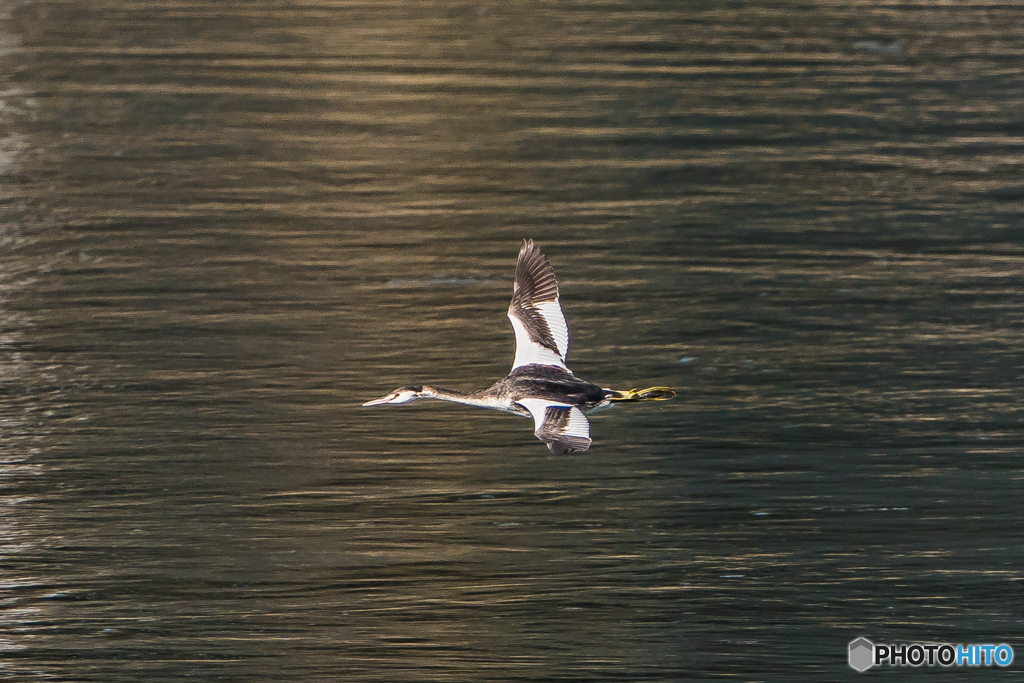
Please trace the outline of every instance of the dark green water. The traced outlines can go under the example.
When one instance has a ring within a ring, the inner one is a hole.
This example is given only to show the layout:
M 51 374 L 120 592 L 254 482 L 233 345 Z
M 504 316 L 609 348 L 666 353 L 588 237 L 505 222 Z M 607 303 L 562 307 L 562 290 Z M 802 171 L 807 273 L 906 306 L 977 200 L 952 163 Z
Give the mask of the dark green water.
M 21 681 L 492 681 L 847 680 L 846 645 L 860 635 L 878 642 L 1010 643 L 1022 657 L 1022 598 L 1024 147 L 1020 77 L 1024 16 L 1013 3 L 967 6 L 805 3 L 480 3 L 60 2 L 0 3 L 0 678 Z M 521 238 L 540 242 L 560 276 L 576 374 L 607 387 L 676 386 L 676 401 L 623 407 L 592 417 L 592 450 L 553 458 L 522 418 L 436 403 L 370 411 L 357 405 L 408 382 L 479 389 L 509 371 L 512 331 L 504 316 Z M 983 679 L 1003 671 L 924 668 L 898 672 L 942 680 Z

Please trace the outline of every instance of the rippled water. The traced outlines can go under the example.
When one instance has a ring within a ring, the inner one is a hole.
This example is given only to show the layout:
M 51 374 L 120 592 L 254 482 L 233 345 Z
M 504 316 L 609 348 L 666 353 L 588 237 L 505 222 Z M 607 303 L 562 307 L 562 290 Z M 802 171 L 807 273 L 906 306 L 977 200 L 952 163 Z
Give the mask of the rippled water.
M 478 3 L 60 2 L 0 2 L 0 582 L 0 674 L 12 680 L 706 680 L 833 680 L 854 674 L 845 661 L 849 640 L 1012 643 L 1021 628 L 1022 168 L 1020 64 L 1024 17 L 1014 3 L 965 6 L 805 3 Z M 542 244 L 560 277 L 577 375 L 609 387 L 675 385 L 677 401 L 620 408 L 594 417 L 590 452 L 553 458 L 521 418 L 437 403 L 371 411 L 357 405 L 410 381 L 479 389 L 507 372 L 513 351 L 505 310 L 519 241 L 527 236 Z M 941 680 L 965 673 L 928 669 Z

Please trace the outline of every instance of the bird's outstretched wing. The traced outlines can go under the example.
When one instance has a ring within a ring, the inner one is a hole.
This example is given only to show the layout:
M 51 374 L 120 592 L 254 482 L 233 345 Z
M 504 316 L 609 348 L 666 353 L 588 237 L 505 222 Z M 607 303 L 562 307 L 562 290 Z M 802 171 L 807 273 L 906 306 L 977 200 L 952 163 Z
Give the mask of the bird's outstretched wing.
M 543 399 L 525 398 L 516 401 L 530 412 L 535 422 L 535 436 L 547 444 L 550 451 L 558 456 L 567 452 L 588 450 L 592 442 L 589 433 L 589 423 L 583 412 L 574 406 Z
M 516 347 L 513 369 L 533 364 L 556 366 L 568 370 L 565 364 L 569 343 L 568 327 L 559 303 L 558 285 L 552 267 L 538 246 L 531 240 L 524 240 L 517 262 L 513 297 L 507 312 L 515 333 Z

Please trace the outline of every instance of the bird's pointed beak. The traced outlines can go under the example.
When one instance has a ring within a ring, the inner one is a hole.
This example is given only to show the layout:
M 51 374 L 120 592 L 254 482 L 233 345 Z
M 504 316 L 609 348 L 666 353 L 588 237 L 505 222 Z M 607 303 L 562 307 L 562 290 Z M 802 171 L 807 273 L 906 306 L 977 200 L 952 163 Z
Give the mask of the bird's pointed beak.
M 363 407 L 369 407 L 388 404 L 394 397 L 394 394 L 390 394 L 381 398 L 369 401 L 362 404 Z

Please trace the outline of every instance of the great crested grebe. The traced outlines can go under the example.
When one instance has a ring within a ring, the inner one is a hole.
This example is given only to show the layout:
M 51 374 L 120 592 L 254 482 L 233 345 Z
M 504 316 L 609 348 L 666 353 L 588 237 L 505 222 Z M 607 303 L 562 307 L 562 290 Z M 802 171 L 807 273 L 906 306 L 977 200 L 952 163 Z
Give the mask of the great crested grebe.
M 666 387 L 621 391 L 604 388 L 576 378 L 565 364 L 569 343 L 568 327 L 559 303 L 559 292 L 553 269 L 539 247 L 531 240 L 524 240 L 517 262 L 513 296 L 507 313 L 515 334 L 516 350 L 511 373 L 488 388 L 477 392 L 467 393 L 420 385 L 402 387 L 379 399 L 366 402 L 362 406 L 396 405 L 427 398 L 493 409 L 534 418 L 536 437 L 545 443 L 553 454 L 587 450 L 592 443 L 586 414 L 611 407 L 613 403 L 672 399 L 676 391 Z

